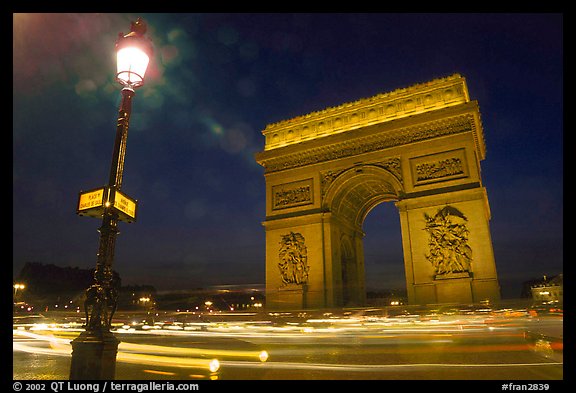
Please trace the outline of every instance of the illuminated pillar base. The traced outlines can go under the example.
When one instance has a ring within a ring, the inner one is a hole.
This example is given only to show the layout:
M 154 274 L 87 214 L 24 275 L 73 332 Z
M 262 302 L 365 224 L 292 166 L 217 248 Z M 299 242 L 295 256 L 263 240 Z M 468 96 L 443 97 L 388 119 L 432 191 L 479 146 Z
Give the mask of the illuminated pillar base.
M 456 299 L 461 303 L 473 303 L 474 301 L 472 287 L 472 278 L 453 278 L 449 279 L 444 279 L 435 283 L 437 300 L 438 303 L 449 303 Z
M 293 284 L 289 284 L 284 287 L 281 287 L 277 289 L 275 298 L 275 302 L 279 308 L 284 309 L 291 309 L 296 310 L 305 309 L 307 306 L 306 302 L 307 288 L 307 284 L 299 285 Z
M 485 188 L 479 187 L 423 196 L 415 198 L 407 198 L 396 203 L 400 213 L 408 298 L 409 304 L 461 303 L 460 304 L 474 303 L 487 301 L 494 302 L 500 300 L 500 292 L 489 226 L 490 214 Z M 448 207 L 459 212 L 465 217 L 463 221 L 467 232 L 466 243 L 472 251 L 469 272 L 455 272 L 438 275 L 427 256 L 431 254 L 430 243 L 430 233 L 425 230 L 426 219 L 433 216 L 443 209 Z
M 70 373 L 70 380 L 112 380 L 115 378 L 116 358 L 119 342 L 113 334 L 109 332 L 101 332 L 85 331 L 79 335 L 76 339 L 71 342 L 72 346 L 72 359 Z

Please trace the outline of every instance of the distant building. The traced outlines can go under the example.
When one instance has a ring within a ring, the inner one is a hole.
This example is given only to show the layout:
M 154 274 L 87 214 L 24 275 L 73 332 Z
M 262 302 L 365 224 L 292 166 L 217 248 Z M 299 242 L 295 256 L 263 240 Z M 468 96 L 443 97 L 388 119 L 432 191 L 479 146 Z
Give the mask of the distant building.
M 533 299 L 535 303 L 542 304 L 563 304 L 563 274 L 560 274 L 551 278 L 544 276 L 542 281 L 531 286 L 532 299 Z

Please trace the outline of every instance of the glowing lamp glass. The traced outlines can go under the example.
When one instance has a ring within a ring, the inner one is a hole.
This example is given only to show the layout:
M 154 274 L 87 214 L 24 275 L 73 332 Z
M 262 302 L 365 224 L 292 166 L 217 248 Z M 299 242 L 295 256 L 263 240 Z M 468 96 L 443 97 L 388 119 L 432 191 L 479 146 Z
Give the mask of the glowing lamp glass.
M 142 86 L 144 77 L 149 61 L 149 56 L 142 50 L 136 47 L 125 47 L 117 51 L 117 78 L 119 82 L 126 86 L 135 87 Z

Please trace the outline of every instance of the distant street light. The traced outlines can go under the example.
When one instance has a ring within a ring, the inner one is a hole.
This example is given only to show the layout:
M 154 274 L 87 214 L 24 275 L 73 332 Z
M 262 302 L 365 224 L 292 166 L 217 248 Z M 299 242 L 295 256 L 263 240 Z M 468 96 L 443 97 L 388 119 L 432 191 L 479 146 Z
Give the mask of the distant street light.
M 13 285 L 14 289 L 14 302 L 17 298 L 17 294 L 19 289 L 21 290 L 25 289 L 25 285 L 20 283 L 17 283 Z
M 120 33 L 116 43 L 117 61 L 117 69 L 116 80 L 123 86 L 121 103 L 118 116 L 117 127 L 108 184 L 104 187 L 85 193 L 80 193 L 77 209 L 77 214 L 103 218 L 99 229 L 100 237 L 94 280 L 94 284 L 86 290 L 86 300 L 84 305 L 86 317 L 86 329 L 72 343 L 73 348 L 70 375 L 70 379 L 92 380 L 97 379 L 114 379 L 117 350 L 119 342 L 110 331 L 112 318 L 116 309 L 119 290 L 119 283 L 114 282 L 112 269 L 116 237 L 118 233 L 117 224 L 119 220 L 130 222 L 135 221 L 136 201 L 119 192 L 121 191 L 127 136 L 131 111 L 131 101 L 135 93 L 135 89 L 143 85 L 145 73 L 153 52 L 151 41 L 143 36 L 148 28 L 141 18 L 131 24 L 131 32 L 125 35 Z

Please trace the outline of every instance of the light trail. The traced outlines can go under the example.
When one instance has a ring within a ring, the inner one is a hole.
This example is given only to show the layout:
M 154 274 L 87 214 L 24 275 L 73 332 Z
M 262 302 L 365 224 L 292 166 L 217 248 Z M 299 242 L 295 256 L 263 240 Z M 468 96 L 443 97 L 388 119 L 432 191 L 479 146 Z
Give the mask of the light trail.
M 222 365 L 226 367 L 239 367 L 277 369 L 323 370 L 369 372 L 381 370 L 440 367 L 444 368 L 489 367 L 508 367 L 549 366 L 562 365 L 562 362 L 524 363 L 500 363 L 496 364 L 470 363 L 464 364 L 442 363 L 365 364 L 343 364 L 288 362 L 277 361 L 266 362 L 268 356 L 267 352 L 173 347 L 122 342 L 119 346 L 117 360 L 130 363 L 154 366 L 201 368 L 209 370 L 217 370 Z M 535 350 L 535 346 L 527 343 L 509 344 L 484 344 L 455 346 L 451 345 L 442 346 L 430 345 L 408 346 L 400 348 L 394 346 L 390 348 L 378 347 L 377 350 L 363 349 L 363 354 L 374 353 L 414 354 L 429 351 L 454 353 L 469 352 L 496 352 L 529 351 Z M 41 334 L 20 330 L 13 330 L 13 335 L 28 338 L 32 341 L 13 341 L 13 350 L 51 355 L 71 356 L 71 350 L 70 339 L 60 338 L 50 335 Z M 259 358 L 260 362 L 206 359 L 190 357 L 190 355 L 216 356 L 223 359 L 234 357 Z M 297 354 L 305 352 L 306 348 L 300 349 L 280 349 L 274 352 L 278 355 Z M 38 342 L 48 342 L 49 347 L 38 347 Z M 561 343 L 556 349 L 563 350 Z M 444 342 L 450 344 L 453 342 L 449 340 Z
M 275 361 L 271 362 L 239 361 L 191 358 L 178 356 L 162 356 L 119 351 L 117 359 L 119 361 L 150 366 L 165 366 L 183 368 L 200 368 L 215 372 L 222 367 L 229 368 L 248 368 L 276 370 L 340 371 L 355 372 L 371 372 L 413 369 L 448 368 L 458 369 L 465 368 L 503 368 L 562 366 L 563 362 L 515 363 L 499 363 L 495 364 L 473 363 L 460 364 L 452 363 L 412 363 L 390 364 L 342 364 L 320 363 L 286 362 Z M 71 347 L 68 340 L 54 337 L 19 331 L 14 332 L 34 340 L 27 342 L 33 344 L 38 340 L 50 342 L 50 348 L 43 348 L 18 342 L 13 342 L 13 349 L 33 353 L 50 355 L 71 356 Z M 130 348 L 137 348 L 151 350 L 161 346 L 131 344 Z M 180 353 L 185 352 L 186 348 L 179 348 L 163 347 L 162 351 L 169 354 L 171 349 L 175 349 L 174 353 Z M 493 346 L 492 350 L 514 350 L 510 346 L 503 348 L 497 348 Z M 525 346 L 520 346 L 515 350 L 528 350 Z M 161 371 L 155 373 L 167 373 Z
M 122 352 L 141 353 L 149 353 L 171 355 L 188 356 L 192 355 L 208 357 L 208 356 L 219 357 L 250 358 L 258 359 L 262 362 L 268 361 L 269 355 L 265 350 L 254 351 L 223 349 L 200 348 L 186 347 L 170 347 L 146 344 L 140 344 L 125 342 L 120 342 L 118 349 Z M 69 345 L 69 339 L 59 338 L 53 335 L 46 335 L 31 333 L 33 331 L 46 331 L 55 332 L 60 335 L 71 336 L 71 339 L 75 338 L 83 329 L 73 329 L 49 328 L 44 326 L 41 328 L 33 328 L 29 331 L 23 330 L 13 330 L 13 335 L 19 335 L 38 340 L 45 341 L 49 340 L 53 350 L 59 345 Z M 151 331 L 147 332 L 129 332 L 132 333 L 170 335 L 174 335 L 172 331 Z
M 412 363 L 390 364 L 341 364 L 319 363 L 285 362 L 265 362 L 219 360 L 219 367 L 280 369 L 299 370 L 334 371 L 372 372 L 377 371 L 387 371 L 401 369 L 444 368 L 479 368 L 502 367 L 535 367 L 562 366 L 563 362 L 519 363 L 468 363 L 464 364 L 448 363 Z M 178 357 L 164 357 L 152 355 L 119 353 L 118 360 L 138 364 L 159 366 L 163 365 L 173 367 L 201 367 L 212 371 L 211 366 L 205 359 L 194 359 Z M 14 349 L 37 353 L 71 356 L 71 351 L 60 348 L 53 350 L 27 346 L 14 342 Z M 39 338 L 54 343 L 62 344 L 69 340 L 44 337 Z M 39 336 L 32 334 L 30 336 Z
M 221 365 L 227 368 L 232 367 L 241 368 L 245 367 L 271 369 L 307 370 L 324 371 L 342 371 L 365 372 L 385 371 L 405 369 L 445 368 L 493 368 L 508 367 L 513 368 L 539 366 L 562 366 L 563 362 L 527 363 L 508 363 L 486 364 L 477 363 L 473 364 L 430 363 L 390 364 L 340 364 L 318 363 L 280 362 L 255 363 L 257 362 L 244 362 L 222 361 Z
M 139 353 L 133 353 L 125 352 L 121 347 L 123 343 L 120 343 L 116 361 L 147 365 L 196 368 L 205 369 L 215 373 L 220 367 L 218 359 L 210 359 L 176 356 L 158 356 L 157 354 Z M 13 350 L 39 354 L 66 356 L 71 356 L 72 347 L 69 339 L 59 338 L 52 335 L 44 335 L 18 330 L 13 330 L 13 336 L 17 335 L 29 338 L 33 340 L 24 342 L 18 341 L 13 341 Z M 169 347 L 164 347 L 166 350 L 160 351 L 160 346 L 152 346 L 132 344 L 132 350 L 137 348 L 143 352 L 150 347 L 156 347 L 158 351 L 168 354 L 172 353 L 185 354 L 187 348 L 174 348 L 177 350 L 171 352 Z M 49 343 L 49 347 L 37 347 L 37 341 Z
M 145 352 L 159 354 L 166 354 L 173 355 L 177 354 L 182 355 L 197 355 L 221 357 L 242 357 L 259 359 L 264 362 L 268 359 L 268 355 L 266 351 L 251 351 L 229 350 L 220 349 L 180 347 L 168 347 L 155 345 L 121 342 L 119 345 L 119 350 L 126 352 Z
M 436 319 L 421 321 L 380 318 L 311 318 L 281 323 L 265 321 L 193 322 L 157 322 L 152 326 L 139 324 L 142 330 L 135 330 L 136 325 L 119 325 L 115 332 L 121 341 L 117 357 L 118 362 L 144 365 L 143 369 L 146 373 L 170 376 L 174 368 L 206 370 L 212 372 L 225 368 L 273 370 L 300 370 L 368 373 L 381 371 L 434 369 L 497 368 L 545 367 L 562 366 L 563 341 L 529 340 L 526 334 L 538 320 L 527 318 L 467 318 L 460 316 L 456 318 L 447 317 L 440 321 Z M 71 340 L 84 330 L 77 324 L 42 323 L 25 325 L 15 323 L 13 330 L 13 350 L 45 355 L 71 356 Z M 386 362 L 390 355 L 407 355 L 404 359 L 412 359 L 414 354 L 427 356 L 432 353 L 441 356 L 455 354 L 506 353 L 536 352 L 545 358 L 542 362 L 528 363 L 445 363 L 446 358 L 431 358 L 439 363 L 406 363 L 378 364 L 377 356 L 386 356 L 380 360 Z M 212 342 L 211 348 L 142 344 L 131 342 L 131 338 L 141 340 L 165 338 L 175 344 L 181 340 L 202 342 L 204 346 Z M 225 348 L 231 338 L 236 345 L 261 345 L 272 353 L 273 359 L 269 361 L 268 351 Z M 360 363 L 349 363 L 353 358 L 358 345 L 366 358 L 358 357 Z M 317 360 L 328 360 L 328 362 L 307 362 L 312 347 Z M 364 365 L 360 359 L 370 359 L 376 363 Z M 347 363 L 335 363 L 340 359 Z

